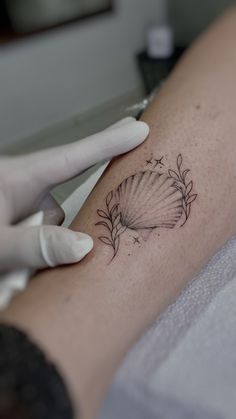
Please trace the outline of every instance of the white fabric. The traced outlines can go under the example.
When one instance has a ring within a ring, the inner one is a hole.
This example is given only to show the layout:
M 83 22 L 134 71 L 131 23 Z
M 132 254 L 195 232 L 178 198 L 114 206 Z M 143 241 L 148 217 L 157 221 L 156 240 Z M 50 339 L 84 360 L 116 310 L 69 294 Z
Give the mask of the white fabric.
M 139 419 L 137 412 L 142 408 L 145 413 L 145 419 L 153 418 L 170 419 L 182 418 L 211 419 L 235 419 L 236 415 L 236 305 L 236 239 L 232 239 L 213 258 L 208 265 L 191 283 L 182 293 L 175 303 L 169 307 L 161 317 L 136 345 L 128 355 L 117 375 L 105 404 L 101 419 L 108 419 L 110 412 L 114 412 L 113 419 L 119 418 L 122 412 L 122 417 L 129 419 Z M 125 411 L 121 411 L 123 403 L 124 398 L 126 407 Z M 113 406 L 109 404 L 113 399 Z

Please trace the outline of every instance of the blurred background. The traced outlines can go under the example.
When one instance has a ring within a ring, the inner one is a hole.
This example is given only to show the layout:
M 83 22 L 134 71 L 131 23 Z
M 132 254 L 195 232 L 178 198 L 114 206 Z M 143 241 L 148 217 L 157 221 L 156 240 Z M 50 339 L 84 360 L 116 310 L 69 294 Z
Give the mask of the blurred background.
M 198 0 L 7 0 L 1 0 L 0 15 L 0 151 L 17 152 L 71 141 L 95 131 L 125 115 L 125 108 L 139 101 L 166 77 L 180 55 L 199 32 L 233 0 L 206 0 L 202 3 Z

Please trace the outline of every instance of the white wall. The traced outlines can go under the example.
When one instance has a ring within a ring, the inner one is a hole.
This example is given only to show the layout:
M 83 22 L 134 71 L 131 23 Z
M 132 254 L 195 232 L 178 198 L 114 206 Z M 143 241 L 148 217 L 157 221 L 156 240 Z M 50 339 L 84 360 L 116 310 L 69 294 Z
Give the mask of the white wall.
M 136 68 L 134 57 L 135 52 L 144 46 L 145 30 L 150 23 L 163 21 L 165 9 L 165 0 L 117 0 L 115 13 L 104 16 L 35 37 L 4 47 L 0 46 L 0 141 L 11 143 L 22 137 L 29 135 L 57 122 L 73 115 L 87 110 L 137 88 L 140 82 Z

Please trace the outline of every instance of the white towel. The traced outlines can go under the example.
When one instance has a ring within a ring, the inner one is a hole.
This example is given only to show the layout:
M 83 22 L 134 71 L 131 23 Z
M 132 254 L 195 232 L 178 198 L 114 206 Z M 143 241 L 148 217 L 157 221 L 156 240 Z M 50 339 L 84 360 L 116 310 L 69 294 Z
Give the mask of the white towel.
M 208 418 L 235 419 L 236 415 L 236 277 L 236 239 L 232 239 L 221 251 L 216 254 L 206 267 L 191 283 L 182 293 L 175 303 L 168 308 L 154 325 L 132 349 L 118 372 L 104 406 L 101 418 L 108 419 L 113 411 L 112 419 L 121 418 L 134 419 L 139 419 L 137 412 L 141 410 L 145 412 L 144 418 L 177 419 Z M 124 408 L 122 400 L 125 401 L 126 411 Z

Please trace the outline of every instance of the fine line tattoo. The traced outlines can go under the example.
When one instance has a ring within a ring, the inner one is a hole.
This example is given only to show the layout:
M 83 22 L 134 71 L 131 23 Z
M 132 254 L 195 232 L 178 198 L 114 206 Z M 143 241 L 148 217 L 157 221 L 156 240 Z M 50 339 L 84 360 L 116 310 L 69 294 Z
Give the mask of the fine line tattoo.
M 191 206 L 198 194 L 192 193 L 193 187 L 193 180 L 188 180 L 190 169 L 183 169 L 183 159 L 181 154 L 178 154 L 176 164 L 176 170 L 170 169 L 161 173 L 155 170 L 164 166 L 163 160 L 164 156 L 159 159 L 151 158 L 146 161 L 146 165 L 151 167 L 143 171 L 138 172 L 124 179 L 117 188 L 111 191 L 107 196 L 105 201 L 106 209 L 97 209 L 97 213 L 101 220 L 94 225 L 102 227 L 105 230 L 104 235 L 99 236 L 99 240 L 104 244 L 111 247 L 113 252 L 112 261 L 119 251 L 121 235 L 128 229 L 137 233 L 145 240 L 154 229 L 161 228 L 172 229 L 176 227 L 183 227 L 189 218 L 191 211 Z M 139 236 L 133 242 L 140 244 Z

